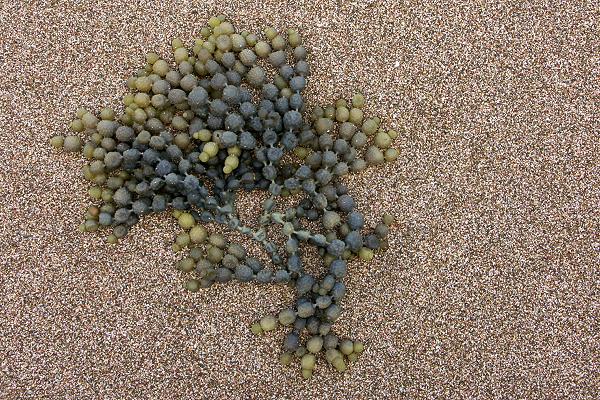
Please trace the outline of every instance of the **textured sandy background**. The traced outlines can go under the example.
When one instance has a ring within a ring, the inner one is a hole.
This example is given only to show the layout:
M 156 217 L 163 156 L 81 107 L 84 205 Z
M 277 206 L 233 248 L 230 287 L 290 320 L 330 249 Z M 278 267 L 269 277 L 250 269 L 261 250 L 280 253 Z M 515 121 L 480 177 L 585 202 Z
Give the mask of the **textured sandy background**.
M 292 399 L 485 398 L 595 398 L 599 389 L 598 289 L 599 237 L 599 49 L 598 1 L 516 1 L 503 5 L 480 1 L 455 6 L 455 2 L 305 1 L 160 2 L 158 1 L 2 1 L 0 11 L 0 364 L 0 399 L 83 399 L 184 398 L 205 399 L 288 398 Z M 391 237 L 391 249 L 370 265 L 352 264 L 345 310 L 338 331 L 369 343 L 363 358 L 343 376 L 321 368 L 310 383 L 300 380 L 298 370 L 275 363 L 282 331 L 265 338 L 254 338 L 246 327 L 252 320 L 291 302 L 292 295 L 284 288 L 231 284 L 190 296 L 181 289 L 182 276 L 174 270 L 169 246 L 175 225 L 164 216 L 147 218 L 118 248 L 106 246 L 98 235 L 81 235 L 76 229 L 87 203 L 86 187 L 78 171 L 83 161 L 51 150 L 46 140 L 64 128 L 78 106 L 116 105 L 127 75 L 142 63 L 144 52 L 154 49 L 166 54 L 169 39 L 178 34 L 188 41 L 211 14 L 224 11 L 242 28 L 297 26 L 307 41 L 314 69 L 310 87 L 310 101 L 331 101 L 360 87 L 371 100 L 367 109 L 395 128 L 404 120 L 408 131 L 396 141 L 403 155 L 396 163 L 352 178 L 352 190 L 371 221 L 385 208 L 400 220 Z

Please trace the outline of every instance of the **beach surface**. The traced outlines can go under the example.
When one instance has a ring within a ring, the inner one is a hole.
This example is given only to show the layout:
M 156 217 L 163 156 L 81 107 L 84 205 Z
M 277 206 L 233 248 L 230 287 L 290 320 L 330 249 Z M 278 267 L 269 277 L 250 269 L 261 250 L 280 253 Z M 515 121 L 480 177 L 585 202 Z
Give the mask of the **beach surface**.
M 535 399 L 595 399 L 600 391 L 599 291 L 600 51 L 597 1 L 462 2 L 410 1 L 129 1 L 2 1 L 0 17 L 0 399 Z M 178 36 L 190 44 L 210 15 L 225 13 L 240 30 L 258 31 L 269 25 L 279 29 L 296 28 L 303 35 L 312 69 L 307 95 L 309 104 L 327 104 L 361 90 L 367 99 L 366 114 L 381 116 L 384 127 L 402 130 L 394 145 L 401 151 L 398 161 L 351 176 L 347 184 L 371 225 L 386 211 L 398 219 L 390 234 L 390 248 L 369 263 L 350 263 L 343 314 L 335 328 L 340 335 L 366 342 L 365 353 L 342 375 L 320 362 L 311 381 L 302 380 L 298 365 L 283 367 L 278 362 L 283 329 L 255 338 L 248 326 L 259 317 L 293 303 L 293 292 L 287 287 L 232 283 L 191 294 L 183 289 L 184 276 L 174 267 L 178 257 L 171 249 L 177 225 L 168 214 L 145 217 L 117 247 L 105 243 L 106 233 L 82 234 L 77 229 L 90 202 L 80 168 L 85 164 L 81 156 L 54 151 L 47 142 L 51 136 L 64 133 L 77 108 L 119 107 L 127 77 L 143 65 L 146 51 L 169 56 L 171 39 Z

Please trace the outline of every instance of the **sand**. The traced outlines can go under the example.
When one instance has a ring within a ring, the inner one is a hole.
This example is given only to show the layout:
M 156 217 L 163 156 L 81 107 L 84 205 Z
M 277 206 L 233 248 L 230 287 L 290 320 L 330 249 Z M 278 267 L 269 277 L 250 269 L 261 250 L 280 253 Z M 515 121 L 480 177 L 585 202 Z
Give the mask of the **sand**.
M 598 289 L 599 235 L 599 52 L 597 2 L 488 2 L 328 1 L 171 1 L 4 1 L 0 7 L 0 333 L 0 399 L 240 399 L 595 398 L 599 390 Z M 106 245 L 100 234 L 82 234 L 76 231 L 88 202 L 80 157 L 55 152 L 47 145 L 49 136 L 62 133 L 77 107 L 117 106 L 127 76 L 142 64 L 145 52 L 155 50 L 165 55 L 174 35 L 189 41 L 211 14 L 225 12 L 242 29 L 297 27 L 305 38 L 313 68 L 308 93 L 311 104 L 331 102 L 360 88 L 368 99 L 367 113 L 381 116 L 386 127 L 407 128 L 394 143 L 402 151 L 398 162 L 351 177 L 350 188 L 371 224 L 386 210 L 400 221 L 391 232 L 390 251 L 378 255 L 372 264 L 352 263 L 348 280 L 349 291 L 337 332 L 368 343 L 364 356 L 343 375 L 321 365 L 310 382 L 302 381 L 297 368 L 277 364 L 282 330 L 258 339 L 247 328 L 254 319 L 292 303 L 291 289 L 232 283 L 192 295 L 182 290 L 183 277 L 174 268 L 175 256 L 170 249 L 176 225 L 165 215 L 145 218 L 117 248 Z

